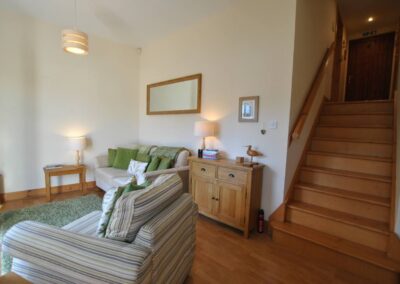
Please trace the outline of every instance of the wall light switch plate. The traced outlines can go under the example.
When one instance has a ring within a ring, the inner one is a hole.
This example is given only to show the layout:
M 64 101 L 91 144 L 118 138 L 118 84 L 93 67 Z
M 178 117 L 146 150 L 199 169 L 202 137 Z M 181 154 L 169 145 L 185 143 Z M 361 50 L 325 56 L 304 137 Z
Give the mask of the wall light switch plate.
M 270 129 L 277 129 L 278 127 L 278 121 L 276 120 L 271 120 L 270 122 L 269 120 L 268 127 Z

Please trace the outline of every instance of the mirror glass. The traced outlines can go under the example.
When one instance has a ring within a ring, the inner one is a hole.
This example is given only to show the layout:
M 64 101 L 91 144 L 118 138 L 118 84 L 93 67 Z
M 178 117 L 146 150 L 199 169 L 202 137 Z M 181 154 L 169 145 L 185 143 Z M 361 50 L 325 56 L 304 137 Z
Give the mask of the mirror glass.
M 147 86 L 147 114 L 172 114 L 195 113 L 200 112 L 201 90 L 201 74 L 199 74 L 153 84 Z

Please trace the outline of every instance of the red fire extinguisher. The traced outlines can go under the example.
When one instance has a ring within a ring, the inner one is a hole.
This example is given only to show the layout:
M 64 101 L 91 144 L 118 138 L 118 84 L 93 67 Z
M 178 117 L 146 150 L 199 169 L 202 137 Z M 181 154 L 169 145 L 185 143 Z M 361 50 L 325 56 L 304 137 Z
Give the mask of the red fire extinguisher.
M 258 230 L 257 228 L 258 233 L 263 233 L 264 231 L 264 211 L 261 209 L 259 209 L 258 214 Z

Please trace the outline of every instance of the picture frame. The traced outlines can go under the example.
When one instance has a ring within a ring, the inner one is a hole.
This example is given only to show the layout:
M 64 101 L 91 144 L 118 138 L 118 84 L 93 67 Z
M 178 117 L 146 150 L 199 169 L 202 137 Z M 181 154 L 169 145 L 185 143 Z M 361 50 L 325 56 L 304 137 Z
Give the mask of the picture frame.
M 239 122 L 258 122 L 259 110 L 259 96 L 250 96 L 248 97 L 240 97 L 239 100 Z

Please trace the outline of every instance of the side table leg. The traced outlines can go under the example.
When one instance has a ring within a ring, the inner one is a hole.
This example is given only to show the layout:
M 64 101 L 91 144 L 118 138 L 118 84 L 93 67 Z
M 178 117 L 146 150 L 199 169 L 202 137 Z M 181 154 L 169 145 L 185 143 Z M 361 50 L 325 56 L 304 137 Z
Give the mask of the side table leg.
M 80 180 L 81 190 L 82 195 L 86 195 L 87 191 L 86 193 L 86 169 L 83 169 L 81 173 L 79 175 Z
M 46 193 L 47 201 L 51 201 L 51 178 L 49 174 L 47 173 L 46 172 L 45 177 Z

